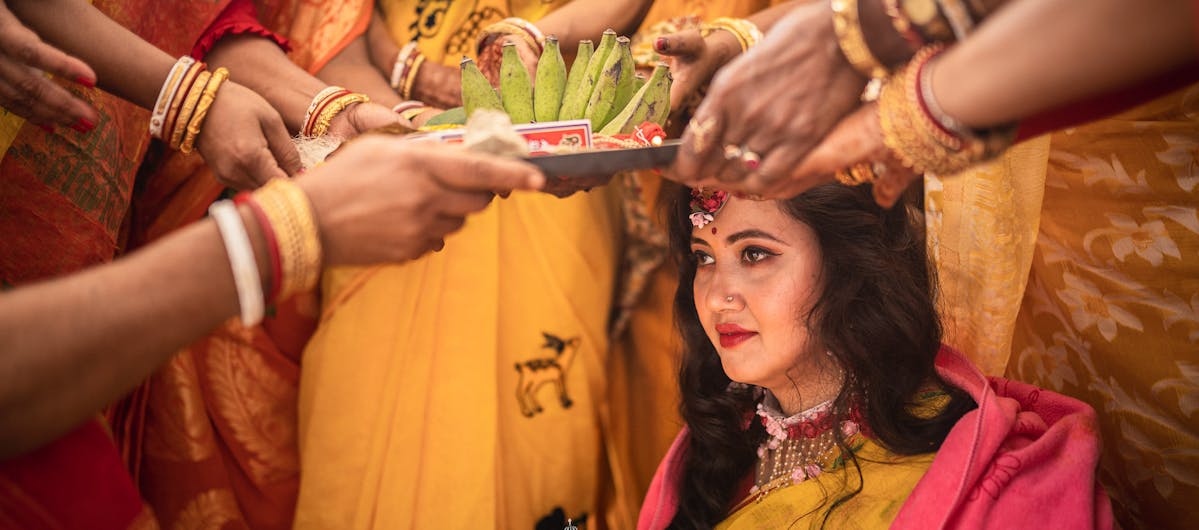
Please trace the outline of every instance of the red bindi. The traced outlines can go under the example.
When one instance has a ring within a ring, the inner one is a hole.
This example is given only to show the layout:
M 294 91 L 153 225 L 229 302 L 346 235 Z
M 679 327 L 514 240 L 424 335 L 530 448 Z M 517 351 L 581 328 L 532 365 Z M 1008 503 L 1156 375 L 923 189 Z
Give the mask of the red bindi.
M 711 232 L 714 235 L 718 234 L 717 233 L 717 229 L 716 227 L 712 227 Z

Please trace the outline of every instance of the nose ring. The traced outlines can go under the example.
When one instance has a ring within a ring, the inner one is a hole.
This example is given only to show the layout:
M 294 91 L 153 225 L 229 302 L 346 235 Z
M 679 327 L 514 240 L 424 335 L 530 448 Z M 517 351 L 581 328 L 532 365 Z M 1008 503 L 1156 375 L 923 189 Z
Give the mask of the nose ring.
M 727 296 L 725 299 L 726 302 L 732 302 L 734 298 L 734 297 L 730 295 L 731 296 Z

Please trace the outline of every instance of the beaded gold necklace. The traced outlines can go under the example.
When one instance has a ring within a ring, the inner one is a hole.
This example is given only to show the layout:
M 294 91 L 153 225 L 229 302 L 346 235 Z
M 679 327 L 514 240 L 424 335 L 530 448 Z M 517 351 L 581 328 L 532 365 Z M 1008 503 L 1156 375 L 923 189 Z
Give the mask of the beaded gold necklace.
M 781 488 L 809 480 L 832 468 L 840 449 L 836 446 L 831 414 L 832 402 L 827 401 L 790 417 L 784 417 L 769 397 L 757 406 L 757 413 L 770 436 L 758 449 L 758 461 L 755 473 L 755 484 L 750 490 L 750 495 L 759 503 L 770 493 Z M 846 439 L 858 433 L 858 423 L 853 420 L 844 420 L 840 426 L 842 435 Z

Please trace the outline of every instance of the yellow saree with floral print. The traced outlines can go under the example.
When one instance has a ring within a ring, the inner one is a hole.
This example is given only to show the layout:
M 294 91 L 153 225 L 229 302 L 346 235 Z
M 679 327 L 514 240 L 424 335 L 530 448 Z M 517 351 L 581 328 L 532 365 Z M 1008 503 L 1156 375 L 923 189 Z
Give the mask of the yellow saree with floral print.
M 1189 528 L 1199 517 L 1199 271 L 1199 91 L 1197 84 L 1110 118 L 1058 132 L 1015 150 L 999 162 L 950 178 L 926 180 L 930 246 L 937 254 L 941 285 L 948 305 L 946 342 L 963 351 L 982 353 L 977 362 L 988 370 L 1081 399 L 1096 408 L 1105 447 L 1099 477 L 1112 498 L 1116 515 L 1123 528 Z

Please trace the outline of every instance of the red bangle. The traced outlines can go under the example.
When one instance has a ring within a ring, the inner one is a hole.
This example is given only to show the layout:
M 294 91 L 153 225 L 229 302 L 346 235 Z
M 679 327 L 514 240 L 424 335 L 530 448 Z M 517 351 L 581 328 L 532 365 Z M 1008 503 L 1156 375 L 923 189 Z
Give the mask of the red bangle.
M 248 206 L 262 230 L 266 243 L 271 266 L 270 286 L 266 298 L 267 303 L 273 303 L 280 292 L 282 283 L 282 269 L 281 258 L 277 239 L 272 225 L 265 212 L 249 192 L 241 192 L 234 199 L 235 204 Z

